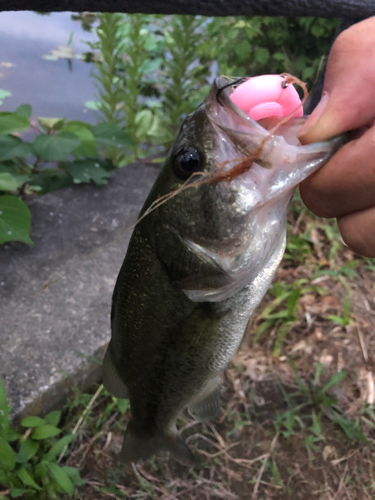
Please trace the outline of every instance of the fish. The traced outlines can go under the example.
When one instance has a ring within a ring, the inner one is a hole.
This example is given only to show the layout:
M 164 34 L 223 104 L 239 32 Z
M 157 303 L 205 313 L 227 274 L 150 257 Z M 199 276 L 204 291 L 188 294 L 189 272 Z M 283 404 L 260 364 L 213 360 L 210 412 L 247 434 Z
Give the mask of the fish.
M 114 289 L 111 316 L 112 335 L 103 363 L 103 382 L 106 389 L 117 398 L 130 398 L 131 418 L 125 433 L 121 455 L 124 462 L 138 462 L 166 450 L 181 463 L 188 466 L 194 462 L 193 453 L 177 430 L 176 420 L 185 409 L 198 421 L 212 420 L 220 410 L 221 375 L 246 337 L 249 322 L 268 288 L 284 253 L 286 237 L 286 217 L 288 206 L 297 185 L 326 162 L 343 143 L 342 137 L 306 146 L 298 144 L 297 134 L 306 118 L 294 118 L 275 129 L 272 119 L 255 122 L 233 103 L 229 96 L 235 88 L 232 81 L 219 77 L 214 80 L 207 97 L 201 105 L 183 121 L 160 172 L 147 198 L 135 227 Z M 251 166 L 231 179 L 231 171 L 241 162 L 247 162 Z M 225 172 L 224 180 L 217 180 Z

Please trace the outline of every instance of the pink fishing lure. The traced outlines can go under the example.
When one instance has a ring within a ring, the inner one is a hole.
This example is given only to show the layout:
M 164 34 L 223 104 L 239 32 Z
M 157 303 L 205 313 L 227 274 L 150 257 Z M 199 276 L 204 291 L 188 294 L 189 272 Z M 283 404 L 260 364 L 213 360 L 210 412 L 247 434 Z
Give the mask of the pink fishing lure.
M 298 93 L 292 84 L 284 86 L 282 84 L 286 79 L 280 75 L 263 75 L 248 79 L 236 88 L 230 96 L 231 100 L 244 112 L 256 121 L 271 116 L 278 116 L 282 117 L 290 115 L 297 108 L 301 102 Z M 292 116 L 297 117 L 303 116 L 303 110 L 301 106 Z

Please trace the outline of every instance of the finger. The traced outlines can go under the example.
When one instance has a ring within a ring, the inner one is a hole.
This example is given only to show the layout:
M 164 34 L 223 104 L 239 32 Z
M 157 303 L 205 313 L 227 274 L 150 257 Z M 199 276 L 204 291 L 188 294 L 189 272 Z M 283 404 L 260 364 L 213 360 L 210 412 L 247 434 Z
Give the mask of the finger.
M 323 217 L 339 217 L 375 205 L 375 125 L 358 138 L 346 144 L 333 156 L 329 162 L 300 185 L 301 196 L 306 206 L 317 215 Z
M 366 257 L 375 257 L 375 207 L 370 208 L 338 218 L 338 225 L 342 236 L 345 243 L 355 252 Z
M 333 45 L 328 59 L 322 98 L 317 107 L 306 122 L 299 135 L 301 143 L 305 144 L 324 140 L 349 130 L 355 129 L 369 124 L 375 115 L 375 100 L 373 96 L 375 85 L 375 16 L 354 25 L 340 34 Z

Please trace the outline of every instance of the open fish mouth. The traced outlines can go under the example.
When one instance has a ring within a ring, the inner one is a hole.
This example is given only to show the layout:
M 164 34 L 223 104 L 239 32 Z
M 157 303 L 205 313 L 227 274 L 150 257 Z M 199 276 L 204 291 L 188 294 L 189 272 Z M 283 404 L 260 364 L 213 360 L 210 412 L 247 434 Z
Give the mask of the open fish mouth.
M 249 154 L 251 146 L 256 144 L 260 140 L 265 137 L 265 130 L 268 134 L 271 129 L 276 128 L 273 133 L 278 136 L 283 135 L 286 139 L 287 143 L 295 146 L 300 145 L 297 137 L 300 129 L 307 119 L 307 116 L 296 117 L 292 116 L 288 118 L 285 124 L 279 126 L 280 122 L 285 120 L 283 116 L 272 116 L 258 120 L 255 120 L 234 103 L 230 96 L 238 86 L 245 82 L 250 77 L 244 77 L 240 79 L 236 79 L 228 82 L 227 78 L 220 76 L 215 79 L 212 85 L 210 93 L 206 100 L 212 100 L 213 95 L 215 95 L 216 102 L 224 108 L 228 116 L 224 117 L 219 113 L 211 115 L 212 122 L 216 124 L 220 129 L 230 134 L 231 138 L 238 144 L 240 151 L 243 147 L 245 154 Z M 246 134 L 252 133 L 255 137 L 252 139 L 248 137 L 244 145 L 237 137 L 232 135 L 234 131 L 237 133 L 242 132 Z M 284 75 L 280 75 L 280 87 L 286 82 Z M 290 134 L 286 134 L 286 130 L 290 130 Z
M 307 118 L 290 118 L 286 124 L 278 126 L 283 117 L 275 117 L 263 119 L 259 123 L 253 119 L 233 102 L 230 96 L 238 84 L 246 80 L 246 78 L 229 83 L 222 77 L 217 77 L 214 82 L 207 100 L 211 104 L 207 105 L 207 113 L 211 122 L 216 128 L 218 133 L 226 136 L 236 147 L 241 156 L 248 157 L 257 153 L 262 142 L 264 143 L 258 154 L 254 159 L 256 163 L 264 168 L 271 168 L 277 162 L 295 159 L 295 151 L 287 149 L 287 145 L 296 146 L 300 145 L 297 136 L 300 129 Z M 224 165 L 225 170 L 232 168 L 233 164 Z M 281 137 L 284 139 L 275 141 L 275 137 Z M 280 84 L 285 81 L 283 77 L 280 77 Z M 269 131 L 275 129 L 271 135 Z
M 292 118 L 274 130 L 275 126 L 282 118 L 265 119 L 258 123 L 245 113 L 231 100 L 230 96 L 238 80 L 229 83 L 221 76 L 214 81 L 210 92 L 203 105 L 208 119 L 214 130 L 215 138 L 214 153 L 211 158 L 211 170 L 214 180 L 216 172 L 229 174 L 237 169 L 238 164 L 250 158 L 249 167 L 241 173 L 217 182 L 216 187 L 218 202 L 218 211 L 222 210 L 230 192 L 236 203 L 226 205 L 226 216 L 222 216 L 222 226 L 228 229 L 221 234 L 229 235 L 234 224 L 240 229 L 231 240 L 231 246 L 225 245 L 218 239 L 213 247 L 200 238 L 181 235 L 181 241 L 199 260 L 215 266 L 228 280 L 218 288 L 196 287 L 192 281 L 190 289 L 183 287 L 185 293 L 192 301 L 221 301 L 237 293 L 256 277 L 266 262 L 274 255 L 282 256 L 285 246 L 286 215 L 289 203 L 298 184 L 325 163 L 346 139 L 342 137 L 333 139 L 329 141 L 303 146 L 298 142 L 297 135 L 306 118 Z M 284 80 L 280 76 L 280 84 Z
M 232 177 L 241 181 L 244 187 L 252 190 L 256 189 L 265 195 L 262 200 L 257 200 L 256 206 L 263 202 L 269 202 L 271 198 L 279 197 L 289 190 L 294 188 L 309 175 L 322 166 L 347 139 L 345 135 L 330 140 L 305 146 L 301 145 L 298 139 L 298 133 L 308 117 L 291 117 L 287 122 L 280 124 L 282 117 L 272 117 L 263 119 L 258 122 L 254 120 L 243 111 L 229 98 L 237 85 L 246 80 L 246 78 L 229 82 L 223 77 L 218 77 L 214 81 L 206 101 L 206 110 L 207 116 L 220 138 L 218 145 L 231 143 L 237 149 L 237 155 L 232 153 L 232 159 L 228 162 L 217 162 L 217 170 L 229 171 L 245 158 L 254 157 L 250 168 L 242 174 Z M 257 167 L 261 167 L 260 173 L 256 174 Z M 280 74 L 280 84 L 285 81 Z M 271 170 L 267 175 L 264 169 Z M 217 157 L 222 159 L 220 152 Z

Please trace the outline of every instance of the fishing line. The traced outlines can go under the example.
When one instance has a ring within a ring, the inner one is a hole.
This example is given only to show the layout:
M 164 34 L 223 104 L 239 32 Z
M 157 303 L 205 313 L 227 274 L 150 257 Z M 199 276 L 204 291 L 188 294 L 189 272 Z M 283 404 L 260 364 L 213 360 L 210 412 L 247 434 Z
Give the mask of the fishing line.
M 230 82 L 217 90 L 216 97 L 216 101 L 221 105 L 219 98 L 222 91 L 226 89 L 226 88 L 238 86 L 243 83 L 249 79 L 249 77 L 242 77 Z

